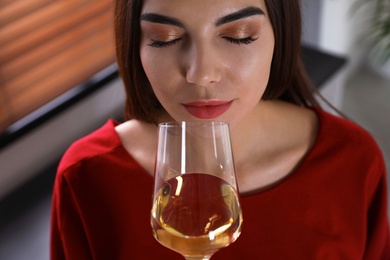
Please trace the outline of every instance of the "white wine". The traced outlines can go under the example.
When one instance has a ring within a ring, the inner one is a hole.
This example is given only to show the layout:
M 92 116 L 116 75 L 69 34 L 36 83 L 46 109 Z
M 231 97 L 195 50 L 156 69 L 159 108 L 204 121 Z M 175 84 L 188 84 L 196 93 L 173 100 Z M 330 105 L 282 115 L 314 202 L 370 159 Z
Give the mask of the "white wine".
M 207 174 L 190 173 L 192 174 L 183 174 L 167 181 L 163 185 L 155 194 L 151 215 L 151 222 L 155 238 L 163 245 L 185 256 L 210 256 L 221 248 L 225 247 L 234 242 L 241 233 L 242 215 L 238 200 L 237 193 L 234 188 L 225 181 L 217 177 Z

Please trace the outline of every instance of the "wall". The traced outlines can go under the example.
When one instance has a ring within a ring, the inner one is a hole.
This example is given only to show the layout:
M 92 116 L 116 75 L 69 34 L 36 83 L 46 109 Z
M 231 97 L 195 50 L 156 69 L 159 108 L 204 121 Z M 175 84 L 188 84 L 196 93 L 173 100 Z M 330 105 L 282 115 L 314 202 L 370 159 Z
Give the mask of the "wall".
M 121 116 L 123 110 L 124 94 L 121 81 L 117 79 L 108 86 L 97 91 L 81 102 L 68 109 L 35 130 L 0 151 L 0 199 L 27 181 L 31 179 L 59 159 L 66 149 L 73 141 L 90 132 L 106 122 L 108 118 Z
M 319 46 L 320 39 L 321 5 L 322 5 L 320 0 L 301 0 L 302 20 L 303 20 L 302 25 L 302 42 L 311 46 Z
M 364 40 L 362 41 L 364 34 L 368 26 L 367 16 L 368 10 L 361 10 L 358 12 L 353 12 L 352 6 L 356 0 L 301 0 L 303 24 L 303 33 L 302 38 L 303 42 L 326 52 L 339 56 L 344 56 L 347 60 L 347 64 L 320 90 L 326 99 L 338 108 L 342 110 L 345 81 L 364 63 L 366 49 Z
M 361 62 L 361 57 L 364 52 L 364 41 L 362 41 L 364 33 L 367 29 L 368 25 L 367 15 L 368 11 L 363 9 L 358 12 L 353 11 L 353 5 L 356 0 L 301 0 L 303 21 L 303 41 L 330 53 L 348 57 L 350 61 L 356 62 Z

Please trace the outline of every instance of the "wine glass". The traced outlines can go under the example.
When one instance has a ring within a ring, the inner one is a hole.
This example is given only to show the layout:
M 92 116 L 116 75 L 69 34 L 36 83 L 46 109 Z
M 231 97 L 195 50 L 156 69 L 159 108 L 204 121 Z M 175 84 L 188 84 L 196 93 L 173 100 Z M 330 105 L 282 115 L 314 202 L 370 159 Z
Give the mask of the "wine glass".
M 212 255 L 220 249 L 233 243 L 241 234 L 242 214 L 238 197 L 237 186 L 230 139 L 229 127 L 226 122 L 182 122 L 180 123 L 161 123 L 158 128 L 158 143 L 155 170 L 155 181 L 153 203 L 151 214 L 151 224 L 154 236 L 158 242 L 166 247 L 179 253 L 187 259 L 210 259 Z

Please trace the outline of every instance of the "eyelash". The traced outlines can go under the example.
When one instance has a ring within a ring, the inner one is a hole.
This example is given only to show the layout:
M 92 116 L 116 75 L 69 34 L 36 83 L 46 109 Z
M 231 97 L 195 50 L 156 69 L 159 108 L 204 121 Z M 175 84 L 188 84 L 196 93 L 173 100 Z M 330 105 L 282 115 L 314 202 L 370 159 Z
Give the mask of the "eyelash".
M 171 46 L 175 44 L 182 39 L 180 39 L 179 37 L 179 39 L 175 39 L 171 41 L 166 42 L 162 41 L 153 40 L 149 45 L 149 46 L 157 48 L 162 48 Z
M 246 44 L 246 45 L 250 44 L 258 39 L 258 38 L 249 37 L 238 39 L 227 37 L 222 37 L 229 42 L 237 45 Z M 155 48 L 162 48 L 171 46 L 175 44 L 181 40 L 181 38 L 170 41 L 167 42 L 154 40 L 148 45 Z
M 224 39 L 225 39 L 231 43 L 239 45 L 244 44 L 250 44 L 258 39 L 258 38 L 249 37 L 238 39 L 228 37 L 224 37 Z

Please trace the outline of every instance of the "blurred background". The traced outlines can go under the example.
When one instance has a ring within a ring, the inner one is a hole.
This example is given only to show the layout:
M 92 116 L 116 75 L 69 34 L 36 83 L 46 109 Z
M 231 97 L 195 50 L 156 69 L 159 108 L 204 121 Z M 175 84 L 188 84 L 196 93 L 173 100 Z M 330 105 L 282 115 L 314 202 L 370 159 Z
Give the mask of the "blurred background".
M 102 125 L 110 118 L 122 119 L 124 95 L 115 64 L 115 54 L 112 29 L 112 0 L 53 1 L 49 0 L 0 0 L 0 259 L 13 260 L 49 260 L 49 241 L 51 194 L 56 167 L 61 156 L 71 143 Z M 390 28 L 390 0 L 301 0 L 303 16 L 303 59 L 308 67 L 309 74 L 327 99 L 349 117 L 371 132 L 383 151 L 388 169 L 390 164 L 390 84 L 390 32 L 381 28 Z

